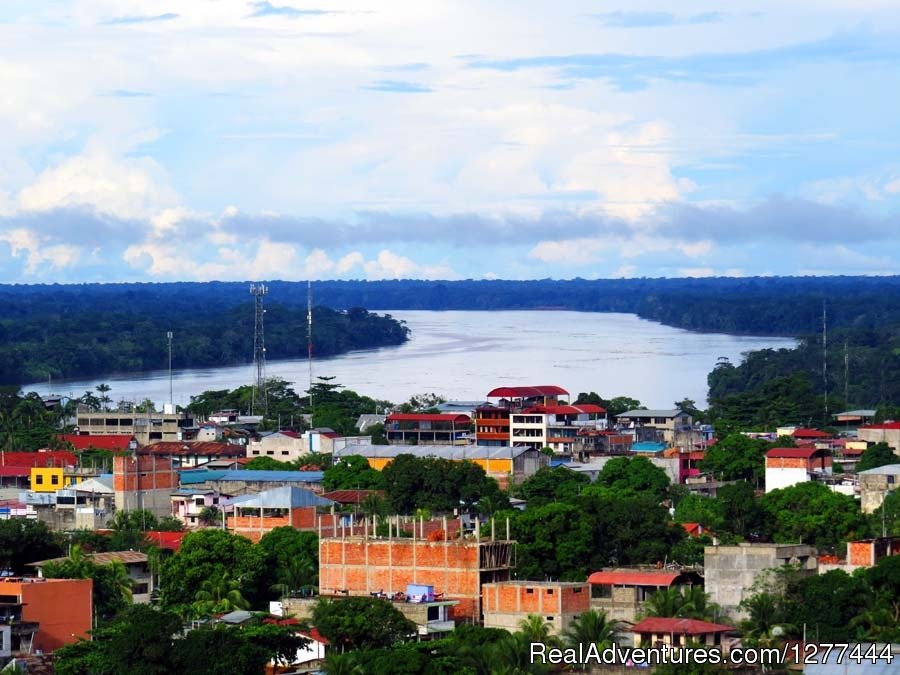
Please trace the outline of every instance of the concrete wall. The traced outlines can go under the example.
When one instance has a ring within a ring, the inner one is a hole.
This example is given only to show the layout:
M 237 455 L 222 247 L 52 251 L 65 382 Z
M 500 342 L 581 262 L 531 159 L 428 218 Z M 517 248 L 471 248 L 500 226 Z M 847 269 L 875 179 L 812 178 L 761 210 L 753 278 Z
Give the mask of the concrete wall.
M 751 590 L 759 574 L 765 570 L 780 567 L 784 565 L 797 563 L 810 574 L 814 574 L 817 569 L 816 548 L 807 545 L 773 544 L 742 544 L 735 546 L 705 546 L 704 566 L 705 588 L 710 596 L 710 600 L 720 606 L 730 618 L 736 620 L 745 618 L 745 614 L 738 609 L 740 602 L 751 594 Z
M 765 478 L 766 494 L 777 489 L 781 489 L 811 480 L 805 466 L 799 467 L 772 467 L 767 463 L 765 474 Z
M 861 508 L 863 512 L 868 514 L 873 512 L 879 508 L 888 492 L 900 486 L 900 470 L 897 475 L 877 474 L 860 474 L 858 477 L 861 501 Z M 893 478 L 893 482 L 889 481 Z
M 541 616 L 551 625 L 551 633 L 558 635 L 564 632 L 569 626 L 574 618 L 590 609 L 590 589 L 588 584 L 512 581 L 486 584 L 482 587 L 482 607 L 485 627 L 501 628 L 514 632 L 518 630 L 520 622 L 532 614 Z
M 900 455 L 900 429 L 871 429 L 859 428 L 857 433 L 858 439 L 872 443 L 886 442 L 894 451 L 896 454 Z

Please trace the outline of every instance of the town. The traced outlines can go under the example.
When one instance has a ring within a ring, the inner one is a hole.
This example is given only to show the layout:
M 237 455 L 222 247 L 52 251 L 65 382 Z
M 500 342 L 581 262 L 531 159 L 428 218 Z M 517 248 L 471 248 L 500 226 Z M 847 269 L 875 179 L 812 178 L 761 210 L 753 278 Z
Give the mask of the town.
M 799 654 L 830 642 L 885 644 L 897 639 L 896 601 L 900 576 L 900 499 L 892 492 L 900 475 L 900 422 L 882 420 L 879 410 L 840 411 L 821 429 L 794 426 L 721 435 L 691 405 L 652 410 L 624 397 L 606 400 L 592 392 L 575 396 L 559 385 L 500 385 L 473 401 L 445 400 L 433 393 L 377 413 L 363 412 L 373 402 L 323 377 L 309 388 L 320 413 L 297 412 L 290 429 L 270 416 L 294 391 L 275 379 L 243 388 L 258 410 L 216 409 L 204 414 L 150 403 L 113 405 L 106 386 L 75 400 L 34 395 L 7 397 L 19 410 L 31 404 L 55 429 L 45 447 L 16 451 L 23 438 L 9 430 L 0 460 L 0 529 L 5 603 L 1 656 L 30 669 L 55 659 L 58 672 L 94 672 L 91 659 L 119 665 L 153 657 L 104 638 L 103 625 L 143 632 L 149 611 L 174 623 L 152 638 L 177 645 L 228 631 L 236 654 L 272 672 L 339 672 L 355 664 L 368 672 L 395 672 L 388 665 L 409 659 L 410 672 L 455 672 L 472 659 L 489 668 L 522 667 L 529 645 L 713 647 L 722 651 L 758 646 L 794 645 Z M 434 671 L 421 666 L 440 657 L 453 665 Z M 530 663 L 517 672 L 546 672 L 550 666 Z M 337 428 L 313 426 L 328 414 Z M 787 657 L 772 668 L 800 668 Z M 184 625 L 186 636 L 175 639 L 172 625 Z M 872 664 L 894 655 L 880 649 Z M 805 672 L 818 672 L 807 658 Z

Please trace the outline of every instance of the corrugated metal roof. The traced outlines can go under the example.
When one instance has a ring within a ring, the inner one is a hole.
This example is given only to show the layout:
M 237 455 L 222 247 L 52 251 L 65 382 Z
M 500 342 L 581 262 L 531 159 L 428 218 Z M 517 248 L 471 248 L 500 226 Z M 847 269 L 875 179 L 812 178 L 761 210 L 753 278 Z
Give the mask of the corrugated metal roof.
M 187 441 L 183 442 L 167 441 L 160 441 L 137 449 L 137 454 L 167 455 L 173 455 L 177 456 L 184 455 L 229 456 L 240 457 L 247 455 L 244 446 L 235 444 L 220 442 L 201 442 Z
M 890 464 L 858 472 L 858 475 L 900 475 L 900 464 Z
M 794 448 L 773 448 L 766 453 L 766 458 L 797 458 L 808 459 L 819 453 L 828 453 L 828 450 L 820 449 L 813 446 L 805 446 Z
M 538 385 L 536 386 L 513 386 L 499 387 L 492 390 L 486 395 L 489 398 L 495 398 L 499 397 L 508 398 L 529 398 L 549 396 L 569 396 L 569 392 L 559 386 L 553 385 Z
M 386 417 L 386 422 L 397 421 L 419 421 L 448 422 L 460 424 L 468 424 L 472 421 L 469 415 L 453 413 L 392 413 Z
M 126 434 L 92 435 L 70 434 L 58 435 L 59 440 L 69 443 L 77 450 L 86 450 L 92 448 L 125 451 L 129 449 L 129 444 L 134 437 Z
M 650 417 L 674 417 L 680 415 L 685 415 L 689 414 L 677 409 L 649 409 L 645 410 L 639 409 L 635 409 L 620 413 L 616 416 L 617 418 Z
M 668 587 L 680 576 L 680 572 L 667 571 L 633 570 L 609 570 L 592 573 L 587 579 L 588 583 L 596 585 L 617 585 L 640 586 Z
M 321 471 L 282 471 L 238 470 L 196 471 L 183 471 L 180 475 L 180 482 L 184 485 L 198 484 L 209 481 L 286 482 L 309 483 L 321 483 L 325 474 Z
M 88 554 L 84 557 L 99 565 L 109 564 L 114 561 L 119 561 L 125 564 L 147 563 L 148 559 L 147 554 L 137 551 L 127 550 L 129 551 L 119 551 L 95 553 Z M 49 563 L 56 563 L 68 560 L 68 557 L 61 557 L 57 558 L 28 563 L 28 566 L 35 567 L 42 567 Z
M 222 502 L 225 506 L 232 505 L 255 508 L 299 508 L 313 506 L 330 506 L 336 503 L 331 500 L 323 498 L 308 490 L 291 486 L 284 486 L 263 491 L 259 493 L 239 496 Z

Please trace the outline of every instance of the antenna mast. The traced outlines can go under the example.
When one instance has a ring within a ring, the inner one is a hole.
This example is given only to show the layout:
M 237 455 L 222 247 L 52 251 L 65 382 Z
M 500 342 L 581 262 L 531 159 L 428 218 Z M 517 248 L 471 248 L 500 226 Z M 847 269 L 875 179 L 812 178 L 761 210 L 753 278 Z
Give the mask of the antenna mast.
M 255 317 L 254 332 L 254 355 L 255 381 L 253 385 L 251 401 L 251 415 L 266 414 L 267 408 L 265 361 L 264 328 L 264 297 L 269 289 L 263 284 L 250 284 L 250 292 L 254 297 L 254 313 Z
M 308 280 L 307 299 L 307 310 L 308 328 L 307 332 L 308 348 L 308 367 L 309 389 L 309 394 L 310 414 L 313 415 L 313 393 L 312 389 L 313 381 L 313 368 L 312 359 L 313 353 L 312 330 L 312 297 L 311 280 Z
M 845 339 L 844 352 L 844 393 L 845 405 L 849 406 L 849 358 L 848 341 Z
M 823 361 L 822 370 L 824 390 L 824 409 L 825 417 L 824 421 L 827 422 L 828 414 L 828 392 L 827 369 L 827 320 L 826 303 L 823 299 L 823 311 L 822 315 L 823 327 Z

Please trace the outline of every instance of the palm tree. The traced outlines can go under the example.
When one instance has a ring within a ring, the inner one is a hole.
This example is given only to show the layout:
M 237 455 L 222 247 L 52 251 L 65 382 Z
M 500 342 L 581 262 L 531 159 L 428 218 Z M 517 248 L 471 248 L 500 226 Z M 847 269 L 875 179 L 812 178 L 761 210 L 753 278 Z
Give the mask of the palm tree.
M 677 587 L 673 586 L 661 589 L 652 594 L 645 602 L 641 616 L 645 617 L 649 616 L 666 617 L 689 618 L 707 621 L 719 621 L 722 613 L 721 608 L 716 604 L 709 601 L 709 595 L 701 586 Z
M 332 653 L 327 656 L 324 663 L 323 670 L 326 675 L 361 675 L 365 672 L 362 667 L 357 661 L 356 653 Z
M 599 651 L 613 645 L 618 627 L 618 622 L 608 620 L 605 612 L 593 610 L 589 610 L 575 617 L 564 634 L 568 646 L 577 648 L 581 644 L 595 644 Z
M 519 633 L 524 635 L 530 642 L 538 642 L 547 643 L 550 639 L 550 634 L 551 626 L 542 616 L 535 614 L 530 614 L 519 622 Z
M 201 511 L 199 515 L 199 520 L 201 524 L 208 527 L 213 525 L 218 526 L 222 524 L 223 514 L 216 506 L 205 506 Z
M 532 664 L 531 649 L 531 643 L 537 641 L 531 639 L 525 632 L 517 632 L 502 639 L 494 644 L 491 651 L 491 675 L 524 675 L 545 673 L 549 670 L 537 660 Z M 528 619 L 524 619 L 520 625 L 527 625 L 533 628 L 538 628 L 538 622 L 531 619 L 534 615 L 530 615 Z M 544 621 L 539 617 L 534 617 L 539 620 Z
M 223 572 L 203 581 L 195 596 L 194 608 L 200 616 L 221 613 L 227 613 L 239 609 L 248 609 L 250 605 L 241 592 L 239 582 L 230 578 L 227 572 Z

